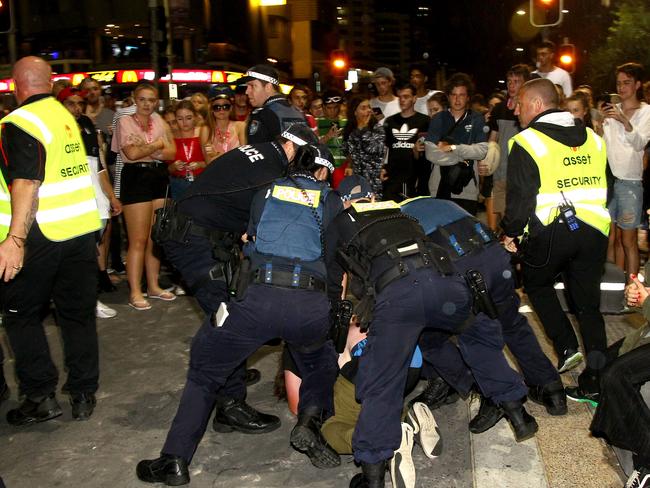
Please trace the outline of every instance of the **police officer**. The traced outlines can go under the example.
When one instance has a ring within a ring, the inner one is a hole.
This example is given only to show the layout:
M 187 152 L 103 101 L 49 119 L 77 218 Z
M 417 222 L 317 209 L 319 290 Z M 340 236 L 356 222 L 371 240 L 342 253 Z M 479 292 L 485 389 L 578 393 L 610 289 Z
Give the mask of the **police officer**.
M 456 271 L 447 253 L 440 247 L 428 240 L 417 221 L 403 213 L 394 201 L 375 203 L 354 203 L 333 221 L 327 231 L 326 242 L 328 273 L 328 292 L 336 310 L 341 291 L 341 280 L 344 270 L 349 274 L 349 291 L 361 299 L 354 309 L 363 327 L 369 327 L 368 342 L 364 354 L 360 357 L 356 383 L 356 395 L 361 404 L 361 411 L 353 438 L 354 458 L 361 464 L 363 472 L 352 479 L 350 487 L 383 487 L 386 463 L 400 444 L 401 434 L 400 421 L 407 370 L 417 341 L 422 332 L 434 327 L 448 334 L 460 332 L 459 343 L 463 357 L 470 366 L 482 391 L 503 407 L 519 439 L 530 437 L 538 429 L 535 420 L 524 410 L 521 400 L 526 394 L 526 388 L 518 375 L 508 365 L 502 351 L 502 344 L 493 337 L 498 330 L 497 321 L 469 320 L 470 296 L 466 282 Z M 424 358 L 429 360 L 430 351 L 423 351 Z
M 250 68 L 237 83 L 246 83 L 247 87 L 246 92 L 250 102 L 254 109 L 249 117 L 246 131 L 248 144 L 253 144 L 273 141 L 276 137 L 293 124 L 300 124 L 307 125 L 305 118 L 299 110 L 289 104 L 285 96 L 280 92 L 278 71 L 273 67 L 266 65 L 257 65 Z
M 294 124 L 277 141 L 253 145 L 241 146 L 221 156 L 216 164 L 210 164 L 206 169 L 180 197 L 170 216 L 166 235 L 162 240 L 166 255 L 181 274 L 185 282 L 206 314 L 215 312 L 220 304 L 228 300 L 229 268 L 234 265 L 239 252 L 237 245 L 240 235 L 245 232 L 251 203 L 258 189 L 284 174 L 298 147 L 317 140 L 308 126 Z M 258 412 L 245 403 L 246 390 L 245 386 L 246 372 L 244 362 L 235 371 L 220 393 L 213 425 L 214 429 L 221 432 L 235 430 L 247 433 L 267 432 L 280 426 L 280 418 Z
M 331 341 L 327 340 L 329 305 L 325 288 L 325 267 L 323 259 L 323 231 L 330 221 L 341 209 L 341 201 L 324 180 L 333 170 L 333 160 L 326 147 L 301 146 L 288 176 L 277 180 L 266 190 L 258 193 L 252 205 L 251 217 L 246 236 L 250 267 L 242 266 L 238 288 L 239 301 L 222 304 L 216 313 L 206 319 L 193 341 L 188 378 L 179 407 L 159 459 L 140 461 L 136 473 L 142 481 L 181 485 L 189 482 L 188 465 L 203 434 L 218 387 L 222 385 L 239 363 L 270 339 L 280 337 L 285 340 L 302 376 L 298 421 L 291 434 L 292 445 L 309 456 L 314 465 L 321 468 L 337 466 L 340 462 L 337 454 L 323 440 L 319 431 L 321 420 L 332 413 L 332 389 L 337 373 L 336 356 Z
M 7 413 L 7 421 L 13 425 L 25 425 L 48 420 L 61 415 L 62 411 L 55 397 L 58 373 L 51 359 L 41 319 L 41 310 L 52 298 L 57 308 L 57 323 L 61 329 L 68 377 L 64 388 L 70 393 L 73 419 L 87 420 L 93 412 L 99 373 L 97 336 L 95 318 L 97 267 L 94 232 L 100 228 L 100 220 L 83 143 L 75 119 L 51 94 L 51 68 L 42 58 L 28 56 L 14 64 L 15 95 L 21 106 L 3 119 L 1 128 L 0 225 L 0 274 L 5 280 L 2 287 L 3 323 L 15 356 L 15 367 L 21 393 L 25 398 L 21 405 Z
M 543 352 L 527 320 L 519 311 L 520 299 L 516 292 L 509 256 L 489 229 L 455 203 L 428 197 L 406 200 L 401 206 L 403 212 L 417 219 L 429 238 L 448 251 L 459 272 L 463 274 L 472 269 L 478 270 L 485 279 L 501 323 L 504 341 L 517 360 L 529 389 L 528 396 L 538 403 L 543 404 L 550 415 L 563 415 L 567 413 L 566 398 L 562 382 L 558 373 Z M 430 355 L 436 360 L 435 367 L 453 383 L 456 390 L 466 394 L 473 383 L 473 379 L 457 348 L 448 341 L 441 346 L 447 352 Z M 493 426 L 505 415 L 503 409 L 487 398 L 482 397 L 479 412 L 470 423 L 470 431 L 474 433 L 484 432 Z M 428 390 L 436 384 L 430 381 L 430 385 L 414 400 L 429 404 L 433 395 Z M 432 339 L 428 334 L 422 334 L 422 347 Z M 483 321 L 489 318 L 484 314 L 480 314 Z M 494 339 L 500 343 L 501 333 Z
M 514 239 L 527 231 L 527 243 L 523 249 L 523 283 L 531 303 L 554 347 L 559 358 L 558 369 L 561 374 L 583 361 L 573 327 L 562 309 L 554 288 L 555 279 L 562 272 L 574 307 L 587 356 L 587 369 L 591 374 L 581 376 L 597 383 L 597 371 L 604 363 L 603 353 L 607 345 L 604 321 L 600 309 L 600 281 L 606 256 L 610 219 L 606 206 L 607 185 L 605 176 L 606 152 L 604 141 L 590 129 L 576 123 L 570 113 L 559 111 L 557 94 L 551 81 L 541 79 L 526 82 L 520 90 L 515 112 L 524 130 L 510 140 L 506 212 L 501 224 L 506 236 L 504 242 L 508 250 L 516 251 Z M 583 388 L 590 387 L 581 380 Z

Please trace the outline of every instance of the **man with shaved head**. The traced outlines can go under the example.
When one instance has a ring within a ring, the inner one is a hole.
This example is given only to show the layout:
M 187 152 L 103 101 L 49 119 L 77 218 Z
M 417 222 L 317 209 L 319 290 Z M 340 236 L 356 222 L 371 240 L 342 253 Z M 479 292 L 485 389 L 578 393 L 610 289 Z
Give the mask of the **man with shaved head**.
M 524 235 L 519 251 L 523 256 L 523 276 L 525 290 L 547 334 L 552 341 L 559 359 L 558 371 L 562 373 L 574 367 L 583 360 L 575 333 L 569 320 L 562 309 L 554 288 L 556 276 L 563 275 L 579 323 L 587 361 L 586 374 L 581 375 L 578 390 L 594 391 L 598 382 L 598 372 L 605 360 L 603 353 L 607 346 L 604 321 L 600 311 L 600 281 L 606 257 L 610 219 L 606 206 L 607 184 L 605 175 L 606 153 L 604 141 L 590 129 L 586 128 L 569 113 L 558 110 L 558 96 L 551 80 L 537 79 L 525 83 L 519 91 L 515 112 L 524 130 L 509 140 L 506 209 L 501 225 L 505 234 L 504 244 L 509 251 L 517 251 L 515 238 Z M 575 389 L 567 389 L 568 397 L 575 399 Z
M 16 375 L 24 402 L 7 413 L 7 422 L 17 426 L 41 422 L 60 416 L 62 411 L 55 397 L 59 374 L 51 359 L 41 320 L 41 312 L 51 299 L 55 302 L 57 323 L 61 329 L 68 377 L 63 389 L 70 394 L 73 418 L 86 421 L 93 412 L 98 381 L 98 355 L 95 310 L 97 280 L 94 232 L 101 226 L 83 142 L 74 118 L 51 94 L 51 69 L 43 59 L 30 56 L 19 60 L 14 67 L 15 94 L 19 107 L 3 119 L 0 125 L 0 240 L 0 293 L 4 315 L 3 324 L 15 355 Z

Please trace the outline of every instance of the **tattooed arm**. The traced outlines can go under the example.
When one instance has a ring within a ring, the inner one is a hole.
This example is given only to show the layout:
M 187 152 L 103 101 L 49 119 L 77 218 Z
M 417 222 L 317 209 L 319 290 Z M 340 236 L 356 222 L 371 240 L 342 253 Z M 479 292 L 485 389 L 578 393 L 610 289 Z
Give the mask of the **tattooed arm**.
M 11 202 L 12 216 L 8 236 L 0 244 L 0 275 L 6 283 L 16 276 L 23 264 L 25 247 L 25 241 L 35 217 L 38 206 L 38 192 L 41 182 L 37 180 L 15 179 L 12 185 L 11 194 Z

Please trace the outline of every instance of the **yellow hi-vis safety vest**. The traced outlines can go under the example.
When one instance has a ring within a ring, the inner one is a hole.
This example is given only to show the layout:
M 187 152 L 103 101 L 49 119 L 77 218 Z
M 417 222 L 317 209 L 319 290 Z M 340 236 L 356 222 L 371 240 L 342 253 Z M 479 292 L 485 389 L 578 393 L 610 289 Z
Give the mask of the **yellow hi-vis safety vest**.
M 12 123 L 39 141 L 45 149 L 46 154 L 45 167 L 45 177 L 38 191 L 39 202 L 36 220 L 44 236 L 52 241 L 65 241 L 98 230 L 101 225 L 83 141 L 76 121 L 66 108 L 51 96 L 28 104 L 15 110 L 1 120 L 2 124 Z M 5 239 L 8 232 L 11 216 L 10 195 L 4 179 L 0 173 L 0 238 Z
M 587 127 L 587 141 L 580 147 L 569 147 L 534 129 L 529 128 L 509 139 L 509 152 L 515 142 L 528 152 L 535 162 L 539 170 L 541 184 L 537 198 L 535 213 L 543 225 L 549 225 L 558 216 L 558 208 L 565 199 L 574 205 L 577 217 L 583 222 L 595 228 L 607 236 L 611 219 L 606 207 L 607 189 L 606 174 L 606 150 L 604 141 Z

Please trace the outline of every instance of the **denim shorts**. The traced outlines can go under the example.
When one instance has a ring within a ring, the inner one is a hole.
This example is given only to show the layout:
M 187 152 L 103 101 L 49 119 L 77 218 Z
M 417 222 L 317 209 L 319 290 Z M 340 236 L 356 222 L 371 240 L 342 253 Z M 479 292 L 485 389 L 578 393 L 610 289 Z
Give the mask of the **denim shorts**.
M 608 208 L 611 217 L 618 227 L 624 230 L 629 230 L 638 228 L 641 224 L 643 207 L 643 190 L 642 181 L 638 180 L 626 180 L 616 179 L 614 185 L 613 196 Z

